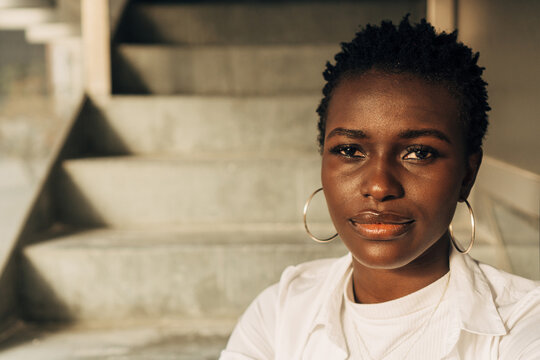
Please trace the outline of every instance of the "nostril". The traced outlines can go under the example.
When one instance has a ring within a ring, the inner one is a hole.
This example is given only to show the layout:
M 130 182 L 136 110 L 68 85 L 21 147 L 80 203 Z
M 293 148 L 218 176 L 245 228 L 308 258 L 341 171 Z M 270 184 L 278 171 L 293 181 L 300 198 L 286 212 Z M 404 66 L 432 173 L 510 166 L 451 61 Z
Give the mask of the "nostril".
M 381 203 L 382 202 L 390 200 L 395 199 L 398 197 L 394 195 L 388 195 L 384 197 L 381 199 Z
M 383 171 L 378 171 L 378 172 L 364 177 L 362 184 L 362 193 L 365 198 L 369 198 L 370 197 L 379 202 L 387 201 L 399 198 L 404 195 L 404 190 L 401 183 L 398 178 L 387 172 Z
M 365 193 L 363 194 L 364 198 L 369 198 L 371 197 L 381 202 L 397 199 L 400 196 L 391 194 L 379 196 L 381 195 L 376 194 Z

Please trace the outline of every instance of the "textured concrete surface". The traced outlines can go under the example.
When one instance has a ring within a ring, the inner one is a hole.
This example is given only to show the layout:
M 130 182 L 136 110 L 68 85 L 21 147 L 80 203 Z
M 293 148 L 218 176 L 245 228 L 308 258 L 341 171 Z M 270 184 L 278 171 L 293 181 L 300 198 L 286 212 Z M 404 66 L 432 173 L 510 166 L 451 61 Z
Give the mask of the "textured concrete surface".
M 504 206 L 504 204 L 497 204 L 494 208 L 495 214 L 508 255 L 514 273 L 536 280 L 540 280 L 540 243 L 539 236 L 540 230 L 539 228 L 540 224 L 539 219 L 518 212 L 509 207 Z
M 340 48 L 337 44 L 325 45 L 281 45 L 265 46 L 261 45 L 243 46 L 183 46 L 141 45 L 120 45 L 117 50 L 119 56 L 114 74 L 117 85 L 114 91 L 122 93 L 174 94 L 178 93 L 205 94 L 251 95 L 264 94 L 292 94 L 302 92 L 318 92 L 324 84 L 322 74 L 326 61 L 331 61 Z
M 540 69 L 538 62 L 540 51 L 540 28 L 537 15 L 540 11 L 540 2 L 532 0 L 511 1 L 469 0 L 461 2 L 458 8 L 459 39 L 481 53 L 479 63 L 486 68 L 485 79 L 489 84 L 489 103 L 492 109 L 489 114 L 490 125 L 485 148 L 486 154 L 540 175 L 540 163 L 538 155 L 540 151 L 538 136 L 540 129 L 538 100 L 540 96 Z
M 236 223 L 259 222 L 263 223 L 284 222 L 302 222 L 302 208 L 309 194 L 320 186 L 320 159 L 317 154 L 304 156 L 283 154 L 254 157 L 215 154 L 200 156 L 195 154 L 191 156 L 136 156 L 93 158 L 64 161 L 57 193 L 60 219 L 68 223 L 83 225 L 121 225 L 187 223 L 193 222 L 210 224 L 231 222 Z
M 219 325 L 220 329 L 216 332 L 211 330 L 197 335 L 189 332 L 184 328 L 176 326 L 164 326 L 154 325 L 108 328 L 103 328 L 37 327 L 29 325 L 23 326 L 0 346 L 0 360 L 140 360 L 165 360 L 169 359 L 186 360 L 214 360 L 218 358 L 220 352 L 225 346 L 230 325 Z
M 5 9 L 5 8 L 24 7 L 46 7 L 51 5 L 51 0 L 1 0 L 0 3 L 0 8 Z
M 34 189 L 36 185 L 36 181 L 28 170 L 28 167 L 24 160 L 12 158 L 0 159 L 0 233 L 2 234 L 0 240 L 0 252 L 4 253 L 3 245 L 11 244 L 12 239 L 20 228 L 26 210 L 30 204 Z
M 201 3 L 188 3 L 183 6 L 175 6 L 171 4 L 158 4 L 144 3 L 132 8 L 128 15 L 128 25 L 130 32 L 126 35 L 127 41 L 187 44 L 193 43 L 202 44 L 260 44 L 283 43 L 336 43 L 351 39 L 360 24 L 366 24 L 370 22 L 378 22 L 382 19 L 400 20 L 406 13 L 411 13 L 413 19 L 417 20 L 425 15 L 425 1 L 412 0 L 404 1 L 395 0 L 387 1 L 367 0 L 369 1 L 331 1 L 305 2 L 265 1 L 215 4 Z
M 137 3 L 127 15 L 127 30 L 119 38 L 128 43 L 119 49 L 131 65 L 121 81 L 132 75 L 134 84 L 119 84 L 119 88 L 139 85 L 144 91 L 168 93 L 187 92 L 190 96 L 136 96 L 114 97 L 101 110 L 104 116 L 93 119 L 89 153 L 105 155 L 135 155 L 71 160 L 64 162 L 56 184 L 58 219 L 75 225 L 122 226 L 126 229 L 99 229 L 43 234 L 44 241 L 24 248 L 20 282 L 21 310 L 26 319 L 64 321 L 64 327 L 24 327 L 0 347 L 0 359 L 216 359 L 238 315 L 260 290 L 276 281 L 285 266 L 316 258 L 342 255 L 346 250 L 339 244 L 313 244 L 301 230 L 301 209 L 306 197 L 319 185 L 319 158 L 315 152 L 316 109 L 320 96 L 310 92 L 316 88 L 321 74 L 308 75 L 321 70 L 330 50 L 319 45 L 351 39 L 358 23 L 379 22 L 383 17 L 398 20 L 409 11 L 414 20 L 425 14 L 425 1 L 365 1 L 357 2 L 283 3 L 271 2 L 214 5 L 189 3 L 182 6 Z M 488 229 L 479 228 L 473 256 L 495 265 L 507 256 L 505 248 L 493 246 Z M 510 244 L 507 252 L 525 267 L 534 266 L 535 245 L 526 240 Z M 316 222 L 328 221 L 322 195 L 316 199 L 310 217 Z M 468 222 L 457 219 L 455 226 L 458 238 L 467 239 Z M 288 67 L 291 46 L 298 51 L 294 70 Z M 312 228 L 326 234 L 332 230 L 320 225 Z M 151 325 L 136 325 L 134 321 L 163 322 Z M 192 96 L 198 92 L 217 96 Z M 509 226 L 523 226 L 518 219 Z M 524 231 L 517 238 L 529 239 Z M 148 41 L 156 46 L 140 46 Z
M 0 330 L 6 325 L 3 321 L 15 316 L 14 312 L 17 306 L 16 286 L 18 285 L 18 268 L 13 255 L 17 239 L 26 218 L 28 210 L 32 203 L 34 194 L 38 185 L 36 175 L 31 171 L 34 164 L 28 164 L 28 159 L 14 158 L 4 158 L 0 157 L 0 295 Z
M 95 321 L 128 320 L 132 319 L 237 317 L 260 291 L 278 280 L 285 267 L 318 258 L 342 256 L 346 251 L 339 241 L 329 244 L 316 244 L 305 235 L 300 226 L 268 225 L 242 228 L 233 225 L 221 226 L 211 225 L 187 228 L 110 230 L 93 230 L 67 235 L 26 247 L 23 253 L 24 259 L 20 286 L 26 318 L 41 320 Z
M 316 126 L 318 119 L 315 110 L 321 98 L 318 94 L 297 94 L 284 96 L 259 96 L 241 97 L 219 96 L 115 96 L 102 110 L 105 119 L 92 119 L 93 142 L 98 150 L 105 153 L 114 154 L 190 153 L 195 154 L 224 153 L 264 154 L 289 151 L 294 152 L 309 151 L 316 155 Z

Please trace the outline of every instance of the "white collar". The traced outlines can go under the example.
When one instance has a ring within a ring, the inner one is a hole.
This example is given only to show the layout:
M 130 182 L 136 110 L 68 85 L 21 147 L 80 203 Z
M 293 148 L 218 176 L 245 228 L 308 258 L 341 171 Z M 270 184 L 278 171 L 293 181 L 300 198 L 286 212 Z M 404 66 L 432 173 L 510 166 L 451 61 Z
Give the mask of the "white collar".
M 455 310 L 456 327 L 448 337 L 448 352 L 455 346 L 462 330 L 477 334 L 496 336 L 506 335 L 507 331 L 499 314 L 489 285 L 477 262 L 468 255 L 460 254 L 452 248 L 450 256 L 450 269 L 451 273 L 448 291 L 450 295 L 451 307 Z M 324 327 L 330 340 L 344 352 L 349 353 L 343 331 L 340 316 L 341 307 L 343 299 L 343 288 L 346 277 L 347 271 L 352 265 L 352 257 L 350 253 L 334 263 L 329 270 L 325 282 L 324 288 L 328 290 L 312 325 L 310 333 L 320 326 Z
M 450 260 L 450 266 L 451 274 L 449 286 L 451 290 L 450 293 L 455 295 L 452 299 L 454 307 L 459 310 L 458 314 L 460 322 L 460 328 L 466 331 L 477 334 L 485 335 L 498 336 L 505 335 L 507 331 L 496 307 L 490 286 L 485 276 L 475 260 L 468 255 L 461 254 L 452 249 Z

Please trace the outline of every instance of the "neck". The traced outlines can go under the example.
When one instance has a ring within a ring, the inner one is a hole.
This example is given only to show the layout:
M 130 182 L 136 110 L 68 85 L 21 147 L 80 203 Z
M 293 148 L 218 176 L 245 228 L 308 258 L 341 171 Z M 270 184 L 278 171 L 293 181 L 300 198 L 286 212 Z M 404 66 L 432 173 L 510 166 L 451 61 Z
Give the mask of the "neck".
M 397 269 L 375 269 L 367 267 L 353 259 L 353 286 L 356 303 L 366 303 L 364 304 L 387 302 L 408 295 L 425 287 L 439 279 L 449 271 L 449 247 L 447 241 L 439 241 L 416 260 L 405 266 Z

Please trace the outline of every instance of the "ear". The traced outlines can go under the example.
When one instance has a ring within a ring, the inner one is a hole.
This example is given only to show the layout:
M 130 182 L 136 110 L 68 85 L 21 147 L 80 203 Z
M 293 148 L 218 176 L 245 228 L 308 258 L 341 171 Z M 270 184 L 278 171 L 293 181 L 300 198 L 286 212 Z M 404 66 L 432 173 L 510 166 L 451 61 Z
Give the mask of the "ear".
M 472 154 L 467 157 L 467 167 L 465 175 L 463 179 L 461 188 L 460 193 L 460 201 L 467 199 L 474 183 L 480 166 L 483 158 L 483 153 L 481 149 L 477 152 Z

